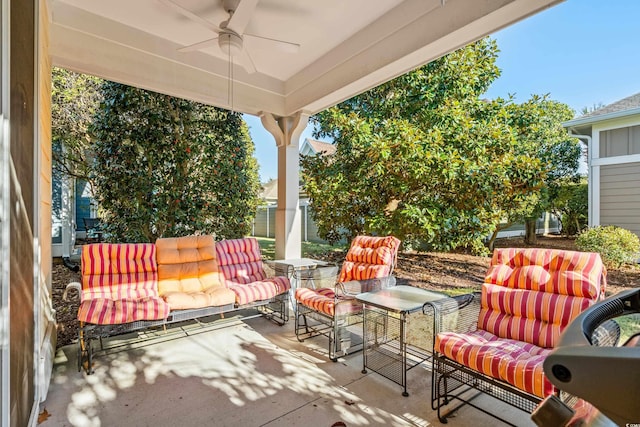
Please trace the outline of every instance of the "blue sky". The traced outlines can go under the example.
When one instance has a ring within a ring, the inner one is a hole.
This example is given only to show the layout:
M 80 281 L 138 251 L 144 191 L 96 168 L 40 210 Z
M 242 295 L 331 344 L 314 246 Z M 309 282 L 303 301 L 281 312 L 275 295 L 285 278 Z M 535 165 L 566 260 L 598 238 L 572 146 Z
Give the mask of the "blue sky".
M 497 63 L 502 71 L 500 78 L 496 80 L 486 94 L 488 98 L 504 97 L 514 93 L 517 102 L 524 102 L 533 94 L 549 94 L 550 98 L 565 103 L 578 112 L 583 108 L 599 104 L 607 104 L 640 92 L 640 12 L 640 0 L 568 0 L 567 1 L 504 29 L 492 35 L 497 41 L 500 51 Z M 256 149 L 255 154 L 260 166 L 261 181 L 277 177 L 277 152 L 273 138 L 261 125 L 259 118 L 245 115 Z M 309 126 L 302 135 L 301 140 L 312 135 Z

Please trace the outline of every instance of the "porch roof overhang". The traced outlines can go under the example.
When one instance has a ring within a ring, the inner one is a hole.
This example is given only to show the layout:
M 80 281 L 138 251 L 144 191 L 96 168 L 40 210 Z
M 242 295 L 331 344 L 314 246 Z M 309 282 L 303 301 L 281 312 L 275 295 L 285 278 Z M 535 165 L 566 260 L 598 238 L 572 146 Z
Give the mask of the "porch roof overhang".
M 260 38 L 244 37 L 244 49 L 252 58 L 256 71 L 251 73 L 237 63 L 233 67 L 233 110 L 256 115 L 266 111 L 277 117 L 290 116 L 297 112 L 313 114 L 420 66 L 462 46 L 562 1 L 558 0 L 388 0 L 373 2 L 369 0 L 324 0 L 320 2 L 281 0 L 240 0 L 255 3 L 244 32 L 300 44 L 297 53 L 289 53 Z M 189 19 L 162 0 L 51 0 L 51 56 L 54 65 L 134 86 L 230 109 L 228 96 L 229 58 L 215 45 L 184 53 L 177 49 L 217 36 L 202 20 Z M 174 3 L 216 26 L 229 17 L 220 0 L 173 0 Z
M 623 110 L 610 112 L 610 113 L 596 115 L 592 115 L 585 117 L 581 117 L 568 121 L 562 123 L 562 126 L 575 133 L 591 135 L 593 125 L 598 123 L 640 115 L 640 107 Z

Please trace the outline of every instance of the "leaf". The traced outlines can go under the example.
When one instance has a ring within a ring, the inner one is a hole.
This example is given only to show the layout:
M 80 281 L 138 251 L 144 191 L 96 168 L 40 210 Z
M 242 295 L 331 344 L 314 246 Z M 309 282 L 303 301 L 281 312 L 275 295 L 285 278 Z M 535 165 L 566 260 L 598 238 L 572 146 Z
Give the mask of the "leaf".
M 39 413 L 37 423 L 40 424 L 50 418 L 51 414 L 49 414 L 45 407 L 42 412 Z

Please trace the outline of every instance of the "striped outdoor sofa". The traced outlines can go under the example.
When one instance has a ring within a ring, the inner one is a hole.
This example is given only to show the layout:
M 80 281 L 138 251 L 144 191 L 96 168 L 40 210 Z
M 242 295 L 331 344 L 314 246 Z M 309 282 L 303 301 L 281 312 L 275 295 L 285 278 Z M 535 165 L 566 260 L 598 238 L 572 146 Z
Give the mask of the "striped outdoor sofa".
M 443 422 L 458 406 L 445 415 L 442 411 L 444 406 L 456 399 L 499 418 L 496 414 L 470 402 L 468 392 L 470 388 L 487 393 L 527 412 L 531 413 L 545 397 L 559 392 L 544 375 L 543 366 L 544 359 L 558 343 L 562 332 L 580 313 L 603 298 L 606 284 L 606 271 L 599 254 L 545 249 L 523 249 L 510 248 L 495 250 L 481 292 L 455 297 L 453 307 L 441 307 L 437 321 L 440 332 L 435 335 L 432 380 L 432 408 L 437 409 L 439 419 Z
M 78 312 L 79 327 L 78 369 L 92 373 L 92 340 L 107 337 L 175 322 L 199 318 L 254 306 L 261 313 L 281 325 L 288 320 L 288 294 L 290 286 L 288 277 L 268 277 L 263 266 L 258 242 L 253 237 L 215 242 L 212 236 L 187 236 L 176 238 L 160 238 L 153 244 L 120 244 L 98 243 L 83 246 L 81 261 L 82 284 L 70 283 L 66 290 L 74 288 L 79 292 L 80 304 Z
M 296 302 L 295 327 L 296 336 L 300 341 L 318 335 L 326 335 L 329 340 L 329 356 L 332 361 L 336 361 L 339 354 L 347 354 L 362 348 L 360 343 L 351 342 L 351 332 L 346 328 L 362 322 L 362 305 L 354 298 L 356 294 L 375 290 L 395 285 L 395 278 L 391 275 L 396 264 L 400 240 L 392 236 L 379 237 L 365 236 L 358 236 L 353 239 L 339 274 L 336 266 L 323 267 L 297 272 L 302 277 L 295 277 L 300 283 L 294 294 Z M 310 320 L 317 322 L 312 324 Z

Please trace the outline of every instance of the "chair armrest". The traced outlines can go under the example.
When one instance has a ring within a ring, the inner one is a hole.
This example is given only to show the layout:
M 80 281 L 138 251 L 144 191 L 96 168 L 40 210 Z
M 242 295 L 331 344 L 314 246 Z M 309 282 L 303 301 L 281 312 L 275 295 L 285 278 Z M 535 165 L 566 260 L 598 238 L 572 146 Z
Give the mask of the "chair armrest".
M 391 275 L 386 277 L 352 281 L 337 283 L 336 286 L 336 296 L 349 297 L 354 297 L 361 293 L 374 291 L 383 289 L 397 285 L 395 276 Z
M 446 331 L 459 333 L 470 332 L 477 329 L 477 323 L 481 305 L 481 292 L 474 292 L 467 294 L 459 295 L 427 303 L 423 307 L 423 314 L 428 315 L 433 315 L 437 326 L 435 333 Z
M 64 301 L 68 301 L 68 292 L 71 290 L 75 290 L 78 299 L 80 298 L 81 288 L 81 284 L 78 282 L 70 282 L 66 287 L 63 293 L 63 299 Z
M 339 270 L 339 266 L 332 264 L 317 266 L 314 268 L 299 270 L 294 270 L 292 275 L 293 279 L 297 281 L 297 286 L 315 289 L 322 288 L 335 288 Z

